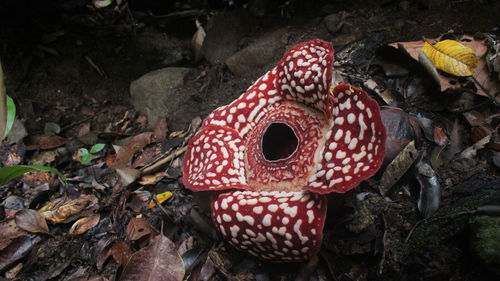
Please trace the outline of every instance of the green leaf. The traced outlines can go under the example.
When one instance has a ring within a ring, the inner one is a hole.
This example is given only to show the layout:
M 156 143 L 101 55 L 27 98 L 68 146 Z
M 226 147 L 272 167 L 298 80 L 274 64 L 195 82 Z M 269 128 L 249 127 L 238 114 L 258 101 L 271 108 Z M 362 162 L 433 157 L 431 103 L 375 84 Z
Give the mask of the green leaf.
M 7 101 L 7 111 L 6 128 L 4 138 L 7 137 L 7 136 L 12 128 L 15 119 L 16 111 L 16 107 L 14 102 L 12 98 L 8 96 L 6 97 Z
M 90 153 L 96 153 L 102 150 L 105 146 L 105 144 L 101 143 L 100 143 L 93 145 L 91 148 Z
M 93 157 L 86 148 L 80 148 L 79 152 L 80 152 L 81 163 L 83 164 L 87 164 L 91 161 Z
M 66 177 L 56 169 L 51 167 L 32 165 L 15 165 L 13 166 L 5 166 L 0 169 L 0 185 L 4 185 L 13 179 L 18 177 L 28 172 L 35 170 L 46 172 L 50 172 L 54 173 L 59 176 L 62 180 L 66 181 Z

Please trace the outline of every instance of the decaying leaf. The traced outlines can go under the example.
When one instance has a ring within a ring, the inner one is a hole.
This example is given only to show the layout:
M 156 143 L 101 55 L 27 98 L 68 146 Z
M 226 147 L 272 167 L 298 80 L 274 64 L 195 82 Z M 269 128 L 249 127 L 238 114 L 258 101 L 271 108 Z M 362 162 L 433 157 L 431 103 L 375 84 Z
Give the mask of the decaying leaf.
M 433 134 L 435 143 L 440 146 L 445 146 L 447 145 L 449 140 L 448 137 L 444 131 L 441 127 L 434 127 Z
M 48 233 L 49 229 L 47 224 L 45 220 L 40 214 L 40 213 L 34 210 L 30 209 L 25 209 L 17 212 L 15 216 L 15 220 L 16 224 L 19 228 L 29 232 L 38 233 Z
M 491 135 L 487 135 L 487 136 L 473 144 L 473 145 L 465 149 L 460 153 L 459 158 L 472 158 L 476 155 L 478 150 L 481 149 L 482 149 L 486 146 L 485 145 L 489 143 L 491 139 Z
M 472 49 L 463 45 L 456 41 L 452 40 L 444 40 L 432 45 L 428 42 L 425 42 L 422 51 L 430 60 L 436 68 L 456 76 L 470 76 L 474 73 L 474 69 L 478 64 L 478 59 Z
M 486 57 L 488 50 L 488 45 L 484 39 L 477 39 L 467 35 L 463 35 L 457 40 L 463 45 L 472 49 L 478 59 L 478 63 L 473 75 L 475 80 L 474 83 L 477 89 L 477 94 L 484 96 L 491 96 L 500 91 L 500 81 L 497 77 L 491 76 L 487 64 Z M 436 72 L 433 75 L 433 66 L 426 65 L 425 60 L 419 59 L 423 54 L 421 51 L 425 41 L 411 41 L 409 42 L 400 42 L 388 44 L 391 46 L 407 54 L 424 65 L 424 66 L 434 78 L 440 87 L 440 90 L 467 88 L 470 83 L 467 79 L 458 79 L 453 76 L 445 76 Z M 500 103 L 500 95 L 498 95 L 495 100 Z M 439 41 L 440 37 L 439 38 L 431 39 L 431 41 Z M 485 89 L 489 92 L 487 93 L 483 90 Z
M 140 171 L 136 169 L 126 168 L 115 168 L 116 171 L 120 178 L 120 180 L 123 186 L 127 186 L 131 184 L 133 182 L 139 177 L 141 173 Z
M 68 233 L 68 234 L 73 235 L 79 235 L 84 233 L 98 224 L 100 219 L 100 214 L 92 216 L 82 218 L 78 220 L 73 224 Z
M 379 189 L 381 194 L 385 195 L 392 187 L 407 171 L 412 165 L 418 156 L 418 152 L 415 147 L 415 141 L 411 141 L 398 155 L 387 167 L 382 176 Z
M 63 198 L 57 199 L 48 203 L 39 210 L 40 214 L 48 221 L 52 223 L 67 223 L 89 214 L 95 206 L 99 200 L 94 195 L 90 195 L 82 194 L 79 198 L 71 200 L 65 201 Z
M 42 149 L 51 149 L 56 148 L 63 145 L 67 143 L 67 139 L 60 136 L 55 136 L 57 135 L 52 136 L 46 135 L 40 135 L 36 136 L 33 136 L 29 141 L 30 145 L 27 145 L 26 148 L 27 150 Z
M 127 236 L 128 239 L 134 241 L 139 239 L 151 233 L 151 228 L 149 224 L 145 219 L 141 218 L 132 218 L 129 223 L 126 230 Z
M 124 265 L 128 262 L 133 253 L 130 248 L 129 244 L 124 241 L 118 241 L 113 244 L 111 248 L 111 254 L 113 258 L 116 263 L 123 266 Z
M 193 51 L 195 61 L 199 61 L 202 57 L 201 47 L 202 47 L 204 40 L 206 36 L 206 32 L 205 31 L 197 19 L 196 21 L 197 30 L 195 33 L 192 38 L 191 43 L 191 47 Z
M 14 218 L 3 221 L 1 222 L 0 223 L 0 250 L 1 250 L 8 246 L 12 241 L 14 239 L 21 236 L 25 235 L 29 234 L 28 233 L 18 227 L 16 223 Z
M 420 212 L 425 218 L 429 218 L 439 207 L 441 199 L 441 188 L 436 174 L 430 165 L 426 160 L 421 159 L 415 166 L 416 170 L 416 177 L 420 185 L 420 190 L 419 197 L 417 205 Z
M 31 238 L 27 236 L 21 236 L 13 241 L 11 244 L 1 251 L 0 256 L 0 272 L 12 265 L 17 261 L 25 256 L 30 252 L 32 247 L 42 239 L 39 237 Z
M 145 280 L 168 281 L 179 281 L 183 280 L 185 269 L 183 261 L 176 249 L 175 244 L 162 234 L 158 234 L 147 247 L 141 249 L 132 256 L 125 267 L 121 276 L 120 281 Z
M 146 145 L 150 144 L 151 140 L 152 132 L 147 132 L 135 136 L 129 139 L 124 145 L 120 146 L 114 146 L 116 153 L 115 159 L 110 163 L 106 163 L 111 167 L 115 167 L 119 168 L 121 167 L 125 167 L 129 164 L 133 157 L 135 153 L 143 149 Z

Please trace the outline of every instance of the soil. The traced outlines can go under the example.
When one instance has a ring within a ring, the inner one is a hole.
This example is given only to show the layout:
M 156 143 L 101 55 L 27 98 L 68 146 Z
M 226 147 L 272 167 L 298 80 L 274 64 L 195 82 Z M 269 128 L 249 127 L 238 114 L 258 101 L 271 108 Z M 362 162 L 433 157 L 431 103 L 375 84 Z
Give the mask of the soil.
M 283 29 L 283 45 L 287 48 L 297 43 L 317 38 L 333 42 L 338 53 L 356 42 L 360 43 L 353 61 L 362 76 L 370 72 L 370 63 L 374 58 L 376 48 L 391 42 L 410 41 L 436 37 L 451 31 L 460 34 L 482 32 L 499 33 L 500 6 L 494 1 L 362 1 L 269 1 L 264 10 L 258 8 L 264 1 L 228 1 L 166 1 L 164 6 L 154 1 L 130 1 L 127 9 L 94 9 L 90 1 L 37 1 L 25 0 L 0 2 L 0 52 L 8 93 L 16 102 L 19 118 L 23 121 L 29 135 L 42 134 L 46 123 L 55 122 L 62 128 L 61 136 L 69 139 L 79 134 L 82 124 L 88 123 L 97 136 L 88 140 L 88 144 L 99 142 L 111 143 L 124 136 L 130 136 L 147 130 L 148 126 L 143 117 L 130 103 L 130 83 L 148 72 L 170 66 L 194 68 L 195 74 L 186 78 L 185 87 L 191 90 L 185 106 L 195 106 L 196 110 L 180 110 L 167 121 L 169 131 L 185 130 L 196 116 L 203 118 L 217 107 L 228 103 L 245 91 L 258 76 L 235 75 L 222 63 L 215 64 L 203 59 L 195 62 L 191 48 L 191 39 L 196 30 L 195 20 L 206 26 L 217 13 L 238 11 L 245 14 L 246 29 L 237 43 L 238 51 L 254 42 L 264 33 Z M 232 278 L 216 264 L 220 271 L 213 280 L 276 280 L 277 276 L 286 280 L 327 280 L 484 280 L 494 275 L 493 271 L 472 255 L 459 236 L 439 238 L 434 249 L 428 245 L 402 243 L 417 220 L 414 206 L 406 203 L 416 199 L 402 195 L 400 199 L 377 209 L 376 214 L 384 210 L 383 218 L 376 216 L 376 223 L 362 233 L 349 238 L 350 232 L 326 232 L 324 246 L 319 259 L 289 271 L 286 266 L 269 264 L 239 256 L 232 269 Z M 87 260 L 73 261 L 71 266 L 54 277 L 37 279 L 34 274 L 43 270 L 43 262 L 33 262 L 19 280 L 65 280 L 78 268 L 94 265 Z M 324 17 L 346 11 L 346 17 L 340 30 L 332 34 L 325 25 Z M 329 199 L 344 207 L 331 211 L 346 215 L 358 207 L 345 205 L 352 195 L 334 195 Z M 220 255 L 235 256 L 234 249 L 223 243 L 216 243 Z M 86 269 L 94 275 L 111 276 L 117 267 L 108 266 L 104 271 Z M 63 247 L 65 252 L 78 251 L 59 241 L 52 240 L 52 248 Z M 448 215 L 456 202 L 448 205 L 446 198 L 442 216 Z M 424 234 L 417 229 L 413 236 L 436 235 L 431 228 Z M 338 220 L 329 221 L 327 225 L 336 225 L 346 218 L 338 215 Z M 124 119 L 131 120 L 126 129 L 120 131 Z M 181 191 L 188 199 L 181 203 L 192 202 L 187 191 Z M 499 178 L 485 176 L 485 183 Z M 184 10 L 195 11 L 191 14 L 177 13 Z M 363 84 L 357 79 L 352 77 L 353 84 Z M 258 74 L 268 69 L 253 69 Z M 158 220 L 151 224 L 160 229 Z M 72 243 L 83 243 L 79 237 Z M 408 253 L 405 247 L 416 247 Z M 307 273 L 312 265 L 314 273 Z M 270 63 L 278 61 L 278 55 Z M 369 181 L 364 188 L 370 189 Z

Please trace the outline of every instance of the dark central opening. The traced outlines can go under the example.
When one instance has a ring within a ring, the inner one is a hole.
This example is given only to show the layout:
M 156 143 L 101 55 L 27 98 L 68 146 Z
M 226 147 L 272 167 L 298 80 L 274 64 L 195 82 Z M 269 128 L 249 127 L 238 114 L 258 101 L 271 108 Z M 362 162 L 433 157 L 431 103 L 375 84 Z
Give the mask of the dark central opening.
M 293 130 L 290 126 L 284 123 L 272 123 L 266 130 L 263 136 L 262 141 L 262 151 L 264 156 L 266 160 L 270 161 L 274 161 L 287 158 L 292 155 L 297 148 L 298 144 L 298 139 Z

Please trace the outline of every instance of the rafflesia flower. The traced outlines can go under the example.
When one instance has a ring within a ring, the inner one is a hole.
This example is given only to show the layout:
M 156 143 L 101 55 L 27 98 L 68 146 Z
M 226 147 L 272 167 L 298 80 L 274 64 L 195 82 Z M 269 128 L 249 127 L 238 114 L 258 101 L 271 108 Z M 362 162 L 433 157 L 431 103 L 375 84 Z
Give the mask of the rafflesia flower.
M 328 42 L 315 40 L 297 45 L 285 53 L 277 66 L 262 76 L 243 94 L 230 104 L 216 109 L 204 121 L 200 132 L 189 141 L 183 164 L 183 184 L 193 191 L 233 190 L 215 196 L 211 203 L 213 221 L 224 237 L 235 247 L 259 258 L 276 262 L 305 261 L 320 250 L 327 205 L 323 194 L 334 192 L 346 192 L 374 174 L 382 163 L 386 136 L 377 103 L 362 90 L 343 84 L 332 87 L 333 49 Z

